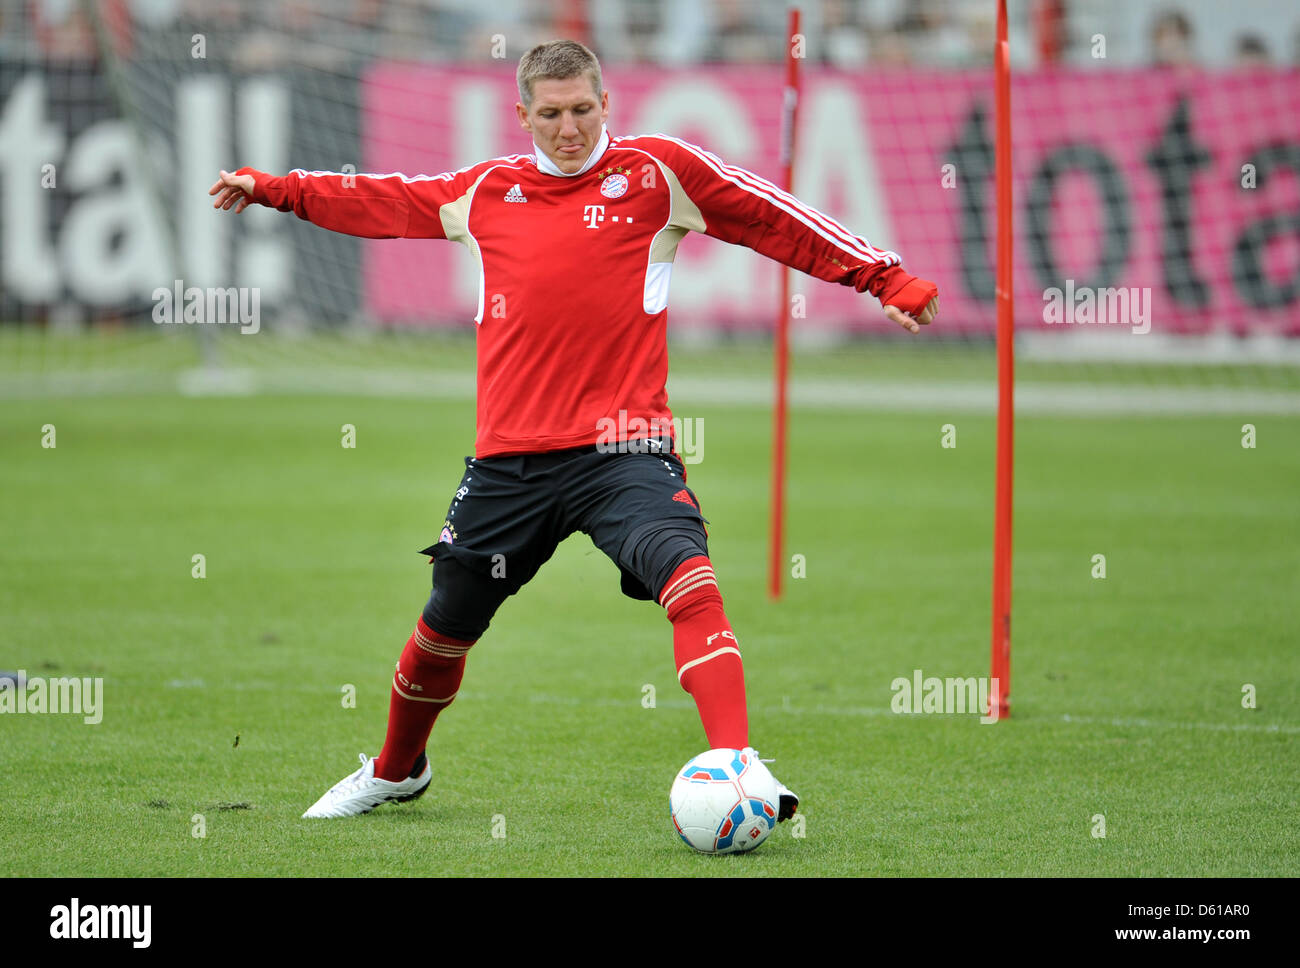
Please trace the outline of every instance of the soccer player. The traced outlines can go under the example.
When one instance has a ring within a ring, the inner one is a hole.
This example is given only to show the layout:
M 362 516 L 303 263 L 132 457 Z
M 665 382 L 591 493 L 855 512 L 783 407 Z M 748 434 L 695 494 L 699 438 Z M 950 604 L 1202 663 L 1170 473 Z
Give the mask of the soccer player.
M 518 122 L 533 138 L 535 152 L 494 158 L 451 173 L 411 176 L 292 171 L 280 177 L 247 168 L 222 173 L 210 190 L 218 209 L 241 211 L 252 202 L 291 212 L 326 229 L 369 238 L 446 238 L 466 245 L 478 269 L 476 445 L 434 545 L 424 551 L 435 561 L 431 595 L 396 665 L 385 741 L 380 754 L 326 792 L 303 816 L 340 818 L 420 796 L 432 781 L 425 748 L 436 719 L 457 695 L 468 654 L 504 601 L 529 581 L 568 535 L 581 530 L 619 566 L 623 593 L 661 605 L 671 626 L 678 682 L 694 698 L 710 748 L 742 749 L 751 755 L 740 644 L 727 617 L 710 558 L 701 510 L 676 451 L 666 393 L 666 325 L 670 278 L 677 245 L 689 230 L 739 244 L 821 279 L 869 292 L 881 301 L 886 318 L 915 333 L 938 313 L 937 287 L 904 271 L 898 255 L 875 246 L 756 175 L 669 135 L 611 137 L 605 127 L 610 105 L 596 56 L 582 44 L 562 39 L 531 48 L 518 63 Z M 793 816 L 799 799 L 781 784 L 780 820 Z

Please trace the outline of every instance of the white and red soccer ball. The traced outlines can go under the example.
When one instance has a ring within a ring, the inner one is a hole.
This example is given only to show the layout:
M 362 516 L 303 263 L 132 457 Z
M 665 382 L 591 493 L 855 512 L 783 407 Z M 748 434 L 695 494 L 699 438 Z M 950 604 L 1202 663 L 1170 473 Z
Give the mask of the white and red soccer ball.
M 752 749 L 712 749 L 693 758 L 677 774 L 670 793 L 670 815 L 677 832 L 687 845 L 703 853 L 738 853 L 754 849 L 766 839 L 776 825 L 779 806 L 779 788 L 776 780 Z

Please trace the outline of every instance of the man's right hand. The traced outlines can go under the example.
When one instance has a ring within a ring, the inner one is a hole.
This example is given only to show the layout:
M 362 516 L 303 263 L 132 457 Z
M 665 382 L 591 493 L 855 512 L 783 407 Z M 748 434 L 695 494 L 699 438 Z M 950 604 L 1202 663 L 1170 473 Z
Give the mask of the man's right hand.
M 254 177 L 250 174 L 240 175 L 221 170 L 219 180 L 209 189 L 209 195 L 218 195 L 213 208 L 228 210 L 234 205 L 236 215 L 249 205 L 253 203 L 253 193 L 255 186 Z

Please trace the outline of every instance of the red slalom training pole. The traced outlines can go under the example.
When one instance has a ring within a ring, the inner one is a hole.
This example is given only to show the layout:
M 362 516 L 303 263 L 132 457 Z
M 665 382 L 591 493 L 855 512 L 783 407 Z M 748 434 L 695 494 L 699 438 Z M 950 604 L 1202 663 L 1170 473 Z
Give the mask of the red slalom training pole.
M 775 333 L 772 484 L 769 564 L 769 595 L 772 600 L 780 599 L 784 566 L 783 544 L 788 408 L 788 355 L 790 308 L 790 270 L 782 265 L 780 269 L 780 304 Z M 793 6 L 789 11 L 786 54 L 786 81 L 783 92 L 780 152 L 782 168 L 782 190 L 791 193 L 793 186 L 793 167 L 799 86 L 798 62 L 802 55 L 802 40 L 799 36 L 801 11 Z
M 997 215 L 997 323 L 998 399 L 993 579 L 990 714 L 1000 720 L 1010 715 L 1010 659 L 1013 455 L 1014 431 L 1013 276 L 1010 87 L 1006 0 L 999 0 L 995 57 L 995 167 Z

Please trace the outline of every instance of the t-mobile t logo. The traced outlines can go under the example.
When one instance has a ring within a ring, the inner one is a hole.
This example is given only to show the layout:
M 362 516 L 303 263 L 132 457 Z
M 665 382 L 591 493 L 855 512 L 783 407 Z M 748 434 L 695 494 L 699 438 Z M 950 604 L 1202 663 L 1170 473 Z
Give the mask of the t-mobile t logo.
M 605 218 L 604 213 L 605 205 L 586 205 L 584 208 L 584 219 L 589 229 L 598 229 L 598 222 L 603 222 Z

